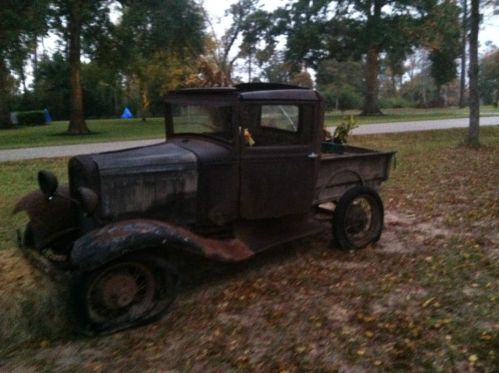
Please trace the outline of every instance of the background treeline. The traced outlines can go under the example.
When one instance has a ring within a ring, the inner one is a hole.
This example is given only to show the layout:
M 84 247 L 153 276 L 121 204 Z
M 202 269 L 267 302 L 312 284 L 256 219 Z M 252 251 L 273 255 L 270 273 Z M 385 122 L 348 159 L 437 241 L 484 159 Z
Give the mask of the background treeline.
M 459 83 L 459 59 L 465 57 L 468 26 L 467 1 L 435 0 L 367 0 L 295 0 L 278 9 L 266 12 L 257 0 L 238 0 L 225 11 L 231 22 L 223 37 L 217 39 L 203 5 L 193 0 L 51 0 L 6 0 L 0 10 L 0 127 L 9 127 L 9 112 L 47 108 L 55 119 L 70 119 L 75 133 L 86 132 L 85 118 L 117 117 L 127 105 L 136 115 L 144 117 L 162 115 L 162 97 L 167 91 L 178 87 L 231 85 L 240 81 L 267 81 L 297 84 L 310 87 L 315 85 L 324 95 L 329 109 L 360 109 L 366 114 L 374 114 L 386 107 L 432 107 L 465 104 L 466 89 Z M 497 104 L 499 80 L 499 52 L 495 46 L 490 46 L 480 62 L 481 99 L 484 104 Z M 42 45 L 48 34 L 58 35 L 59 45 L 55 52 L 47 54 Z M 315 84 L 310 74 L 315 71 Z

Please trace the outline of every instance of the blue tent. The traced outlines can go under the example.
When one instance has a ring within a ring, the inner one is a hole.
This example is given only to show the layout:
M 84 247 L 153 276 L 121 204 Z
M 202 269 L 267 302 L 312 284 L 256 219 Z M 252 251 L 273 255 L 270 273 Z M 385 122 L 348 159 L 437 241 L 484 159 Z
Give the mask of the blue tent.
M 129 119 L 133 118 L 133 114 L 131 112 L 128 108 L 129 107 L 125 107 L 121 116 L 122 119 Z
M 52 119 L 49 112 L 47 108 L 46 108 L 42 111 L 44 111 L 44 119 L 46 124 L 51 123 L 52 121 Z

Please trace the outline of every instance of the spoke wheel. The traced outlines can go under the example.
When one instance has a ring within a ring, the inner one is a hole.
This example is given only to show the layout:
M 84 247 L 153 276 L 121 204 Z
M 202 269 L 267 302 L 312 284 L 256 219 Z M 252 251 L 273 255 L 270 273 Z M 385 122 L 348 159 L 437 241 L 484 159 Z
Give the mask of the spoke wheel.
M 76 298 L 75 310 L 79 315 L 82 328 L 84 332 L 99 333 L 106 333 L 143 324 L 160 316 L 171 304 L 175 299 L 177 283 L 176 273 L 171 266 L 162 259 L 153 257 L 146 257 L 116 261 L 87 274 L 78 282 L 78 286 L 73 289 L 73 294 Z
M 333 234 L 336 245 L 343 249 L 349 250 L 362 248 L 371 243 L 379 240 L 383 227 L 383 220 L 384 214 L 382 202 L 378 194 L 374 189 L 363 186 L 357 186 L 347 191 L 339 200 L 334 213 L 333 224 Z
M 113 265 L 103 270 L 90 284 L 86 296 L 87 311 L 90 319 L 96 322 L 114 322 L 132 320 L 139 318 L 147 314 L 154 306 L 155 295 L 157 291 L 157 285 L 154 278 L 154 275 L 148 267 L 141 263 L 133 262 L 126 262 Z

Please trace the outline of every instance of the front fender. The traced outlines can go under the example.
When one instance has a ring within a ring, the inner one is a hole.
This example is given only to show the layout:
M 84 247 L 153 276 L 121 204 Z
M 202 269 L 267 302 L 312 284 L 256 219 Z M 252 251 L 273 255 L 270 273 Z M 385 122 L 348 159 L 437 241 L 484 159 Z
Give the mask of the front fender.
M 32 240 L 24 243 L 39 250 L 52 245 L 67 236 L 69 237 L 66 241 L 70 242 L 78 228 L 75 212 L 72 206 L 68 185 L 60 186 L 53 199 L 48 200 L 40 190 L 36 190 L 23 196 L 16 204 L 13 213 L 15 214 L 25 210 L 29 217 L 29 228 L 32 235 Z
M 92 231 L 75 241 L 71 254 L 71 262 L 76 269 L 82 271 L 92 270 L 123 255 L 147 249 L 163 249 L 167 250 L 178 249 L 219 261 L 238 262 L 252 257 L 254 253 L 241 241 L 237 239 L 225 240 L 218 240 L 201 237 L 186 229 L 163 222 L 154 220 L 138 219 L 134 220 L 127 220 L 110 224 L 102 228 Z

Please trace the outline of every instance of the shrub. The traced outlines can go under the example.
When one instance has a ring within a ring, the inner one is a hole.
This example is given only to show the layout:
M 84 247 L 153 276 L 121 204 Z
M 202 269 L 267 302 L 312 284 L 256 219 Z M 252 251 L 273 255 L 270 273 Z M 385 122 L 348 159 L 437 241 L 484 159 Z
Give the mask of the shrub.
M 410 107 L 412 106 L 411 102 L 399 96 L 395 96 L 393 97 L 385 98 L 380 100 L 379 103 L 380 108 L 403 108 Z
M 45 124 L 45 120 L 44 111 L 42 110 L 37 110 L 35 111 L 21 111 L 16 113 L 17 118 L 18 122 L 18 125 L 26 125 L 28 126 L 41 125 Z
M 328 92 L 323 92 L 322 95 L 324 99 L 324 102 L 326 111 L 331 111 L 336 109 L 336 96 L 334 93 L 330 92 L 326 91 Z
M 353 109 L 357 109 L 361 107 L 362 103 L 362 99 L 360 95 L 351 87 L 344 87 L 339 93 L 338 97 L 339 105 L 339 109 L 342 111 Z

